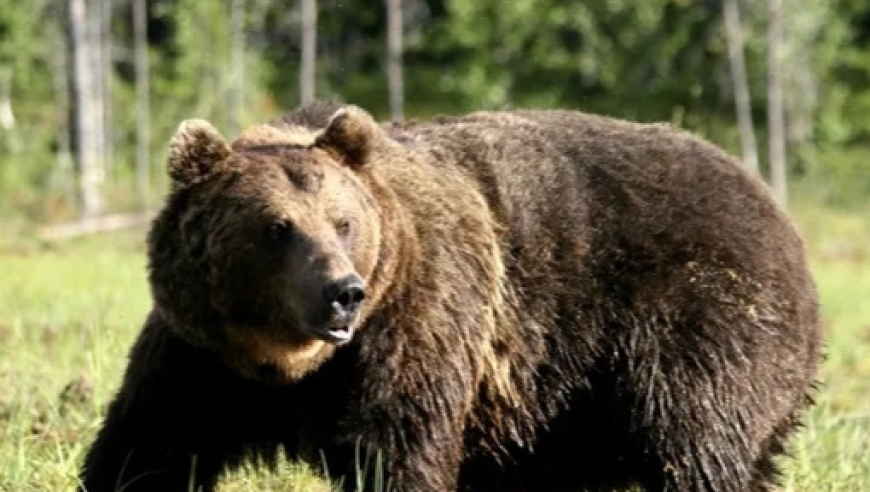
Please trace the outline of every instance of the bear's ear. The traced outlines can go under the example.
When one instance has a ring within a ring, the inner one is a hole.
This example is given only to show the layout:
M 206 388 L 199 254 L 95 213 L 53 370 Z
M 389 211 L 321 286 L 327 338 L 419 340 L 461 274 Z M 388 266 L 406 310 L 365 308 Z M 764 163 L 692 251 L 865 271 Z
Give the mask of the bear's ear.
M 343 163 L 354 169 L 359 169 L 366 166 L 370 163 L 374 150 L 380 145 L 383 138 L 382 130 L 380 126 L 368 112 L 355 105 L 348 105 L 335 112 L 324 129 L 317 136 L 314 145 L 327 151 L 335 156 Z
M 176 186 L 185 187 L 204 181 L 218 169 L 218 165 L 230 155 L 231 149 L 222 136 L 211 123 L 203 119 L 194 118 L 182 121 L 170 143 L 168 159 L 168 172 Z

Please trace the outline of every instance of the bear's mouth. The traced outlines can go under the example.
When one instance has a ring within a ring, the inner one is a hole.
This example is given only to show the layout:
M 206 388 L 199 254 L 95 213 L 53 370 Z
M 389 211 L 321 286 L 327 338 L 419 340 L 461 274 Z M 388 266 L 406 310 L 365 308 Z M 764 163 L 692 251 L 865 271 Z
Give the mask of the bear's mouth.
M 338 345 L 342 345 L 348 342 L 352 339 L 354 330 L 350 325 L 344 324 L 340 324 L 338 325 L 316 326 L 310 326 L 308 330 L 312 335 L 326 342 Z

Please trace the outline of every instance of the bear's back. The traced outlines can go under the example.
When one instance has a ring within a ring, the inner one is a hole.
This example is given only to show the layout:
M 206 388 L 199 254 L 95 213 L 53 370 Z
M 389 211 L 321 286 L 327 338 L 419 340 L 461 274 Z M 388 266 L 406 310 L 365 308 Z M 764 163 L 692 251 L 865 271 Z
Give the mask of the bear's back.
M 813 289 L 800 236 L 762 181 L 741 167 L 738 161 L 717 147 L 695 135 L 666 125 L 634 123 L 571 111 L 523 110 L 499 112 L 478 112 L 408 129 L 431 157 L 448 161 L 445 165 L 459 167 L 476 182 L 494 214 L 507 228 L 508 263 L 522 279 L 512 279 L 541 313 L 559 310 L 546 293 L 559 292 L 568 304 L 584 303 L 592 299 L 607 299 L 613 309 L 625 308 L 626 316 L 640 316 L 642 305 L 666 304 L 674 317 L 693 309 L 700 296 L 714 296 L 724 306 L 738 298 L 765 312 L 784 303 L 791 303 L 801 319 L 815 316 Z M 799 338 L 815 336 L 810 332 L 800 332 Z M 776 288 L 785 285 L 793 286 L 791 292 Z M 700 280 L 710 281 L 701 293 Z M 722 320 L 731 315 L 722 310 Z
M 757 252 L 773 249 L 799 256 L 803 246 L 791 223 L 761 180 L 747 172 L 733 157 L 701 138 L 665 124 L 636 123 L 568 110 L 519 110 L 470 113 L 464 116 L 443 118 L 409 129 L 437 158 L 452 152 L 451 164 L 462 168 L 473 176 L 495 212 L 503 214 L 502 220 L 515 224 L 517 234 L 530 227 L 537 234 L 554 234 L 567 229 L 581 235 L 586 228 L 594 230 L 603 244 L 648 249 L 679 250 L 681 246 L 673 241 L 685 241 L 684 249 L 691 249 L 690 242 L 714 245 L 728 255 L 740 255 L 740 263 L 753 262 L 746 268 L 764 268 L 767 258 Z

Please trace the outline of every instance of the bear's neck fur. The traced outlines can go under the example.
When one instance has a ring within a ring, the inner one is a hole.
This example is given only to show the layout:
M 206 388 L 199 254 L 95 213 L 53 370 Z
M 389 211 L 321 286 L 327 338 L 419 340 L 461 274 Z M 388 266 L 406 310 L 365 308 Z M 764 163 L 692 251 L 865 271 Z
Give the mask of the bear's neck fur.
M 381 234 L 378 261 L 370 279 L 368 279 L 369 290 L 361 315 L 363 320 L 367 320 L 375 310 L 382 310 L 392 305 L 404 296 L 411 286 L 398 280 L 410 277 L 410 272 L 419 262 L 420 246 L 413 222 L 394 191 L 377 173 L 367 172 L 360 177 L 376 198 L 381 219 Z
M 525 441 L 533 432 L 534 420 L 528 418 L 528 403 L 536 391 L 533 377 L 517 377 L 525 366 L 533 366 L 545 351 L 541 337 L 532 326 L 524 330 L 513 307 L 516 303 L 504 261 L 506 232 L 483 195 L 460 167 L 450 165 L 452 158 L 440 154 L 445 149 L 431 149 L 423 141 L 407 146 L 396 141 L 388 159 L 377 160 L 369 172 L 369 183 L 383 212 L 382 262 L 372 280 L 372 285 L 383 283 L 381 297 L 370 305 L 374 308 L 360 334 L 360 350 L 356 367 L 363 368 L 366 381 L 393 381 L 353 403 L 365 407 L 395 398 L 408 399 L 426 411 L 452 414 L 470 424 L 484 420 L 491 426 L 486 439 L 489 446 L 500 446 L 508 440 Z M 470 395 L 449 395 L 450 402 L 473 401 L 479 396 L 491 402 L 491 415 L 471 415 L 471 409 L 446 407 L 439 388 L 420 392 L 421 385 L 438 385 L 441 378 L 468 380 L 455 386 Z M 443 354 L 443 366 L 431 375 L 420 376 L 428 370 L 402 357 L 400 350 L 411 345 L 426 353 Z

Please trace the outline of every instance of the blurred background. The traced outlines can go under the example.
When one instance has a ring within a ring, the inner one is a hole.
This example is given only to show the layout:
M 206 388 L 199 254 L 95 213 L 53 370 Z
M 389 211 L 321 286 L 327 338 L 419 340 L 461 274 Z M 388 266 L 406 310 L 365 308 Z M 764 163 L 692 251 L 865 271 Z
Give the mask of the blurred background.
M 667 121 L 694 130 L 741 156 L 768 179 L 787 178 L 800 194 L 840 206 L 867 207 L 870 185 L 870 4 L 861 0 L 387 0 L 379 3 L 365 0 L 4 0 L 0 12 L 0 187 L 2 216 L 19 215 L 29 220 L 48 221 L 156 206 L 165 188 L 162 169 L 165 143 L 180 120 L 192 116 L 207 117 L 227 134 L 290 109 L 313 96 L 337 96 L 367 108 L 379 116 L 414 118 L 479 109 L 516 106 L 571 107 L 644 121 Z
M 150 306 L 145 275 L 144 236 L 150 214 L 160 206 L 168 185 L 163 167 L 167 142 L 182 118 L 207 117 L 229 138 L 248 125 L 263 122 L 316 97 L 335 97 L 365 107 L 381 119 L 411 119 L 490 108 L 533 107 L 573 108 L 641 121 L 666 121 L 698 133 L 730 151 L 768 182 L 804 233 L 821 296 L 829 350 L 819 402 L 795 447 L 796 460 L 787 466 L 783 491 L 870 491 L 870 299 L 870 1 L 851 0 L 0 0 L 0 490 L 62 490 L 73 485 L 78 462 L 121 375 L 125 354 Z M 290 485 L 230 478 L 226 490 L 315 490 L 302 471 Z

